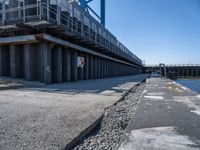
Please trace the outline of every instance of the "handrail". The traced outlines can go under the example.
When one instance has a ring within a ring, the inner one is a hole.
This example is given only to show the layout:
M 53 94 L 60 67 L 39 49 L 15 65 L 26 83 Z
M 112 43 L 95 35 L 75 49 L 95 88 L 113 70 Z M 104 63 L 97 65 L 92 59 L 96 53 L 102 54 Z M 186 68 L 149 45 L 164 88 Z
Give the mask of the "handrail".
M 110 51 L 135 63 L 140 64 L 142 65 L 141 60 L 131 52 L 108 31 L 99 24 L 96 23 L 92 17 L 88 18 L 90 22 L 85 22 L 83 18 L 90 16 L 84 12 L 85 11 L 80 10 L 81 18 L 78 14 L 74 13 L 74 9 L 78 8 L 78 4 L 74 3 L 69 3 L 74 7 L 72 10 L 68 7 L 70 6 L 65 6 L 61 3 L 56 0 L 54 0 L 55 3 L 54 8 L 50 3 L 42 2 L 40 1 L 42 0 L 37 0 L 35 4 L 31 4 L 25 5 L 25 0 L 17 4 L 19 5 L 13 4 L 13 5 L 12 8 L 7 8 L 5 7 L 10 5 L 9 4 L 5 5 L 2 5 L 2 10 L 0 10 L 0 26 L 2 25 L 6 25 L 6 23 L 19 20 L 20 21 L 26 22 L 27 20 L 31 20 L 31 18 L 41 20 L 46 17 L 48 21 L 71 32 L 81 36 L 100 45 L 105 48 L 109 49 Z M 93 30 L 92 23 L 94 23 L 97 29 L 96 31 Z M 65 7 L 66 11 L 61 11 L 61 7 Z M 62 12 L 69 12 L 69 16 L 67 16 Z M 115 46 L 117 42 L 119 43 L 119 47 Z M 5 1 L 1 2 L 2 4 L 6 2 Z M 77 20 L 74 19 L 77 18 Z M 101 31 L 98 30 L 101 29 Z

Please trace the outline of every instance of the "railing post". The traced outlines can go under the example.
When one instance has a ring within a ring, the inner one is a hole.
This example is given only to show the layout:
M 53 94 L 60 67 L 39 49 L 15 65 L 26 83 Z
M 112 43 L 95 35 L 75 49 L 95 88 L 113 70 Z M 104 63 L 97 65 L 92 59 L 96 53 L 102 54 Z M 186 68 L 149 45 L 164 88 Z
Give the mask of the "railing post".
M 5 5 L 5 1 L 2 1 L 2 24 L 5 25 L 6 15 Z
M 80 18 L 81 24 L 80 28 L 81 32 L 81 36 L 82 38 L 85 33 L 83 32 L 85 32 L 84 29 L 84 19 L 85 21 L 84 15 L 82 10 L 81 15 L 80 17 L 82 18 Z
M 71 32 L 75 31 L 74 30 L 73 27 L 74 29 L 74 7 L 70 7 L 73 9 L 71 9 L 72 15 L 71 20 L 72 18 L 71 23 Z
M 42 15 L 43 12 L 42 9 L 43 5 L 42 7 L 42 1 L 40 0 L 38 0 L 38 4 L 39 10 L 38 8 L 39 13 L 38 11 L 39 15 L 39 19 L 41 20 L 42 18 L 43 13 Z
M 23 0 L 23 22 L 27 21 L 26 20 L 26 11 L 25 4 L 25 0 Z
M 49 22 L 49 12 L 50 14 L 49 10 L 50 11 L 49 7 L 50 5 L 50 0 L 47 0 L 47 19 Z
M 21 1 L 19 0 L 18 3 L 18 18 L 21 18 L 21 6 L 20 5 Z
M 61 14 L 60 6 L 60 2 L 61 1 L 57 2 L 57 18 L 56 16 L 57 20 L 57 25 L 60 26 Z

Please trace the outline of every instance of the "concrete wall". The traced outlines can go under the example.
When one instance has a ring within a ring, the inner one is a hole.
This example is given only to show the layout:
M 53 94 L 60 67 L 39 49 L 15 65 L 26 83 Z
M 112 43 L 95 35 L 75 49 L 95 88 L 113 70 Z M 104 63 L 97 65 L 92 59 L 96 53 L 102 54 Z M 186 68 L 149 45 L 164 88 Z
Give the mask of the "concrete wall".
M 141 69 L 138 69 L 132 66 L 117 62 L 101 57 L 94 55 L 89 54 L 72 49 L 65 48 L 58 45 L 43 42 L 36 44 L 28 44 L 18 45 L 0 46 L 0 76 L 9 76 L 13 78 L 20 78 L 25 79 L 31 81 L 40 81 L 48 84 L 52 83 L 67 82 L 82 80 L 94 79 L 98 79 L 118 76 L 136 74 L 140 73 Z M 85 63 L 83 68 L 77 68 L 77 56 L 84 57 Z

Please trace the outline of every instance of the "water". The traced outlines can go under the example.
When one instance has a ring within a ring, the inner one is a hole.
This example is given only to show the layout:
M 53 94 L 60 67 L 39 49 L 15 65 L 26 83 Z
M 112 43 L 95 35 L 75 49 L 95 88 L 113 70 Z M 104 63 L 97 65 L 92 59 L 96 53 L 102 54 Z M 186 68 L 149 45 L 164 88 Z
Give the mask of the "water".
M 192 90 L 197 92 L 200 93 L 200 80 L 188 80 L 184 79 L 186 80 L 183 79 L 181 80 L 177 80 L 176 82 L 186 87 L 191 89 Z

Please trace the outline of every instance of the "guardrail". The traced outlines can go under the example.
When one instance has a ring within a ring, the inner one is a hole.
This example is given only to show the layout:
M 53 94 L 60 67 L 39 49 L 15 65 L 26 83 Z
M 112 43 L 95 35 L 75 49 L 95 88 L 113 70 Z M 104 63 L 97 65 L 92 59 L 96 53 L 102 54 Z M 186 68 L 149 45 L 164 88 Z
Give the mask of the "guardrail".
M 164 65 L 167 67 L 200 67 L 200 64 L 166 64 L 168 65 Z M 159 65 L 145 65 L 145 67 L 159 67 Z
M 61 2 L 57 0 L 24 0 L 12 1 L 4 0 L 0 2 L 0 26 L 6 26 L 15 24 L 20 23 L 29 23 L 33 21 L 46 21 L 52 25 L 62 28 L 62 29 L 71 33 L 78 37 L 88 41 L 93 44 L 97 45 L 104 50 L 104 49 L 108 50 L 113 53 L 134 63 L 142 66 L 142 61 L 125 47 L 122 43 L 118 41 L 116 37 L 113 35 L 92 17 L 87 13 L 83 10 L 80 7 L 76 2 L 66 3 Z

